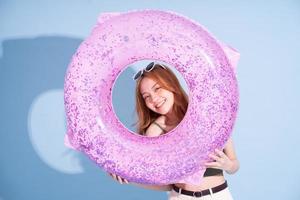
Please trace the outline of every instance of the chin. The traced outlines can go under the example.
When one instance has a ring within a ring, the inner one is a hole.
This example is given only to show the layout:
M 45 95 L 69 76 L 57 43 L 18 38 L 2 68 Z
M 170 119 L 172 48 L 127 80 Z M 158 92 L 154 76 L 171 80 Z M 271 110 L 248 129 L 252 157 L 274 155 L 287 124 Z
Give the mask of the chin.
M 171 110 L 171 108 L 164 110 L 159 113 L 165 115 L 168 114 Z

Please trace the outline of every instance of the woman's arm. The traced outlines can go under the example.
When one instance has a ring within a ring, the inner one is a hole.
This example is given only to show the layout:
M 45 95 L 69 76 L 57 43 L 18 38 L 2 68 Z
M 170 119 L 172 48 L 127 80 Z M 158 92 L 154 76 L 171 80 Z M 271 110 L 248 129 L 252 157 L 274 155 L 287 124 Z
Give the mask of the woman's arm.
M 232 162 L 231 166 L 229 170 L 227 170 L 225 171 L 229 174 L 232 174 L 239 170 L 240 165 L 235 152 L 233 141 L 231 137 L 230 137 L 225 146 L 224 151 L 224 152 L 227 156 Z

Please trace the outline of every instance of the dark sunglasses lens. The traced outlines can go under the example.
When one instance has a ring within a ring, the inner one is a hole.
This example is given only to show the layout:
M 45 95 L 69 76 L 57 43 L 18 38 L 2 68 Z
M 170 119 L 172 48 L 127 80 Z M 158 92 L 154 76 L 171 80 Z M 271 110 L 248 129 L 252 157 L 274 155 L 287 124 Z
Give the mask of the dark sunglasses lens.
M 140 71 L 134 76 L 134 80 L 138 79 L 141 75 L 142 71 Z
M 151 62 L 145 69 L 148 71 L 152 69 L 154 65 L 154 62 Z

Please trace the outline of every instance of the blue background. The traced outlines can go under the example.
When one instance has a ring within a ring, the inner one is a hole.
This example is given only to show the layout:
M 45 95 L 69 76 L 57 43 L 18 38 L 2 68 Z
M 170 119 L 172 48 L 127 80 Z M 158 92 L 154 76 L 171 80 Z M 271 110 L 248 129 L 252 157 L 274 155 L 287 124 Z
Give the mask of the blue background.
M 105 12 L 120 12 L 139 9 L 156 9 L 174 11 L 197 21 L 204 26 L 220 40 L 237 49 L 242 54 L 237 70 L 240 93 L 240 103 L 238 115 L 233 133 L 236 151 L 241 165 L 239 171 L 232 175 L 225 174 L 234 199 L 250 200 L 255 199 L 286 199 L 293 200 L 300 199 L 299 181 L 300 175 L 300 152 L 298 148 L 300 140 L 299 116 L 300 110 L 300 69 L 299 65 L 300 33 L 300 1 L 252 1 L 248 3 L 240 1 L 196 1 L 187 0 L 157 1 L 153 0 L 117 1 L 74 0 L 70 1 L 26 1 L 0 0 L 0 102 L 0 196 L 0 200 L 41 199 L 122 199 L 126 200 L 151 199 L 167 199 L 167 192 L 148 190 L 132 185 L 122 185 L 115 181 L 84 156 L 65 149 L 60 142 L 63 138 L 65 127 L 63 115 L 63 83 L 66 68 L 72 55 L 82 40 L 88 36 L 100 13 Z

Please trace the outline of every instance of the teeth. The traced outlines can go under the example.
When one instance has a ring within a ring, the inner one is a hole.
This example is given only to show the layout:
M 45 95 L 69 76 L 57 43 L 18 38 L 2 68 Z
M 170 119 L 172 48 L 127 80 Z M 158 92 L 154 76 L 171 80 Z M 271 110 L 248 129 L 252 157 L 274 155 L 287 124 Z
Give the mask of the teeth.
M 165 101 L 161 101 L 163 102 L 161 103 L 155 107 L 158 108 L 167 100 L 163 100 Z

